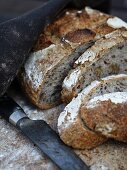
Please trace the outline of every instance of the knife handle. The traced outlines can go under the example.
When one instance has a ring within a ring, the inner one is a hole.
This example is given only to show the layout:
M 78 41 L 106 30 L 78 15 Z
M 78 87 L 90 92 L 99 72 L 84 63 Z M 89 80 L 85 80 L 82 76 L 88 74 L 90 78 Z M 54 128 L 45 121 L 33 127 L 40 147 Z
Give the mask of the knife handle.
M 6 95 L 5 95 L 1 97 L 0 100 L 0 116 L 1 114 L 3 118 L 4 116 L 5 120 L 6 120 L 15 126 L 17 126 L 17 122 L 23 118 L 28 118 L 27 116 L 21 107 L 11 98 Z

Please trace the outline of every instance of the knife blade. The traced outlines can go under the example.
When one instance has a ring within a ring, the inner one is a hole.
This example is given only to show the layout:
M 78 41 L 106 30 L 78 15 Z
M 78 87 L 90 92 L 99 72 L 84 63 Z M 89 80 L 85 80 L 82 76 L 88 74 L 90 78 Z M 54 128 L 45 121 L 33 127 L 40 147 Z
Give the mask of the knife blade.
M 46 122 L 42 120 L 33 120 L 29 119 L 21 107 L 14 101 L 10 97 L 6 96 L 4 96 L 0 98 L 0 114 L 9 122 L 16 127 L 28 138 L 47 156 L 62 170 L 89 170 L 88 166 L 73 152 L 71 148 L 70 148 L 63 143 L 56 132 L 54 132 Z

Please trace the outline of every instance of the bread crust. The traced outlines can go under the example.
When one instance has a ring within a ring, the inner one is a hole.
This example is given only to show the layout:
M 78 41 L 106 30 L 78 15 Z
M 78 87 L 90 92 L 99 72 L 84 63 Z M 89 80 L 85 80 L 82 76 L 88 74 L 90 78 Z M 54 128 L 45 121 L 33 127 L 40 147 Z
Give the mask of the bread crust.
M 81 118 L 78 118 L 76 122 L 72 124 L 62 132 L 61 130 L 60 137 L 64 142 L 66 144 L 69 146 L 70 146 L 76 149 L 91 149 L 97 147 L 97 146 L 102 144 L 103 143 L 108 139 L 102 135 L 100 135 L 97 133 L 89 129 L 85 125 L 82 121 Z M 60 130 L 60 127 L 59 128 Z
M 70 32 L 77 31 L 75 30 L 81 29 L 85 29 L 85 28 L 93 30 L 93 28 L 97 28 L 95 27 L 101 25 L 107 21 L 107 19 L 111 17 L 111 16 L 108 15 L 100 12 L 101 11 L 93 10 L 90 14 L 89 10 L 92 10 L 87 7 L 85 9 L 81 11 L 73 10 L 66 11 L 63 15 L 58 18 L 54 23 L 49 25 L 49 26 L 45 28 L 44 34 L 50 38 L 51 40 L 52 38 L 53 43 L 58 42 L 59 42 L 60 39 Z M 99 21 L 98 19 L 99 17 Z
M 127 100 L 126 103 L 116 104 L 114 103 L 110 100 L 106 101 L 98 101 L 98 105 L 92 108 L 88 108 L 85 106 L 84 105 L 81 109 L 81 116 L 83 120 L 87 125 L 90 129 L 103 135 L 108 138 L 112 138 L 118 140 L 118 141 L 127 142 Z

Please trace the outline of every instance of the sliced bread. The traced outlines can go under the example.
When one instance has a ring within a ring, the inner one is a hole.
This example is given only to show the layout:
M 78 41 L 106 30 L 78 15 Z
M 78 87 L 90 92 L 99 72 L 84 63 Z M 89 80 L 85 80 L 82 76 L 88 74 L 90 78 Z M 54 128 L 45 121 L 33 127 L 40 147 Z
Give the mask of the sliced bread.
M 86 105 L 82 106 L 81 111 L 81 116 L 86 125 L 92 130 L 101 134 L 109 138 L 112 138 L 123 142 L 127 142 L 127 92 L 116 92 L 112 93 L 106 94 L 92 98 Z M 120 91 L 122 90 L 120 87 Z
M 22 85 L 23 89 L 31 100 L 35 105 L 42 109 L 48 109 L 53 107 L 61 103 L 61 97 L 62 83 L 64 79 L 67 75 L 69 71 L 72 67 L 74 63 L 85 50 L 89 47 L 99 38 L 107 33 L 111 32 L 115 29 L 104 24 L 111 17 L 98 11 L 87 8 L 82 11 L 74 11 L 66 12 L 66 14 L 58 19 L 57 21 L 47 27 L 40 37 L 40 38 L 35 46 L 34 51 L 30 56 L 26 62 L 26 63 L 22 69 L 20 76 L 20 81 Z M 102 32 L 102 26 L 104 29 Z
M 87 86 L 83 91 L 79 93 L 77 97 L 72 100 L 65 108 L 63 112 L 60 115 L 58 121 L 58 129 L 61 139 L 68 145 L 73 147 L 74 148 L 83 149 L 87 148 L 88 149 L 95 147 L 100 144 L 104 142 L 106 139 L 103 135 L 93 131 L 94 130 L 90 129 L 81 117 L 80 110 L 81 107 L 87 103 L 88 103 L 88 101 L 97 96 L 110 93 L 122 91 L 123 92 L 127 92 L 127 75 L 121 74 L 120 75 L 114 76 L 110 76 L 105 78 L 100 81 L 95 81 L 90 84 L 92 85 Z
M 69 74 L 64 80 L 63 82 L 62 99 L 64 102 L 70 102 L 73 97 L 77 96 L 78 93 L 87 86 L 93 81 L 96 80 L 100 80 L 100 78 L 115 74 L 127 73 L 127 30 L 123 28 L 121 28 L 121 29 L 113 31 L 112 33 L 107 34 L 102 38 L 95 42 L 95 44 L 84 52 L 75 63 L 75 69 L 71 70 Z

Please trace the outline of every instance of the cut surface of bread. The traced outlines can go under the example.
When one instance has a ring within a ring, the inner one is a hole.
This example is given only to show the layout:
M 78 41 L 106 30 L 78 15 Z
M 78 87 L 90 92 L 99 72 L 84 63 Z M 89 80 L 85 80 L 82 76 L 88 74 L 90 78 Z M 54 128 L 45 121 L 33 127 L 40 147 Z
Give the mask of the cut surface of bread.
M 77 96 L 78 93 L 87 86 L 93 81 L 96 80 L 101 80 L 99 79 L 110 75 L 115 74 L 127 73 L 127 33 L 126 29 L 122 29 L 114 31 L 113 32 L 106 35 L 102 38 L 95 42 L 95 44 L 84 52 L 75 63 L 75 67 L 64 80 L 63 85 L 62 96 L 62 100 L 65 102 L 70 102 L 73 97 Z M 75 74 L 76 71 L 79 74 Z
M 119 74 L 121 75 L 115 75 L 111 76 L 101 79 L 101 81 L 95 81 L 90 84 L 92 85 L 87 86 L 83 91 L 79 93 L 77 97 L 72 100 L 65 108 L 63 112 L 60 115 L 58 121 L 58 130 L 61 138 L 66 144 L 75 148 L 81 149 L 88 148 L 92 148 L 97 146 L 105 141 L 105 138 L 88 127 L 85 122 L 81 117 L 80 110 L 81 107 L 87 103 L 88 103 L 88 101 L 97 96 L 111 93 L 116 92 L 127 92 L 127 75 L 123 74 Z M 93 132 L 94 134 L 94 139 L 93 136 Z M 94 140 L 91 139 L 93 138 Z
M 82 11 L 73 11 L 67 12 L 55 22 L 47 27 L 40 37 L 40 38 L 34 48 L 34 52 L 30 55 L 26 63 L 22 69 L 20 76 L 20 81 L 22 85 L 23 89 L 31 100 L 35 105 L 42 109 L 48 109 L 53 107 L 61 103 L 61 97 L 62 83 L 64 79 L 72 68 L 74 63 L 84 51 L 91 46 L 92 46 L 95 41 L 99 38 L 103 36 L 107 33 L 111 32 L 115 29 L 106 24 L 108 19 L 112 17 L 102 13 L 98 11 L 87 8 Z
M 101 134 L 109 138 L 112 138 L 123 142 L 127 142 L 127 92 L 114 92 L 116 93 L 112 93 L 106 94 L 92 98 L 86 105 L 82 106 L 81 111 L 81 116 L 86 125 L 92 130 Z

